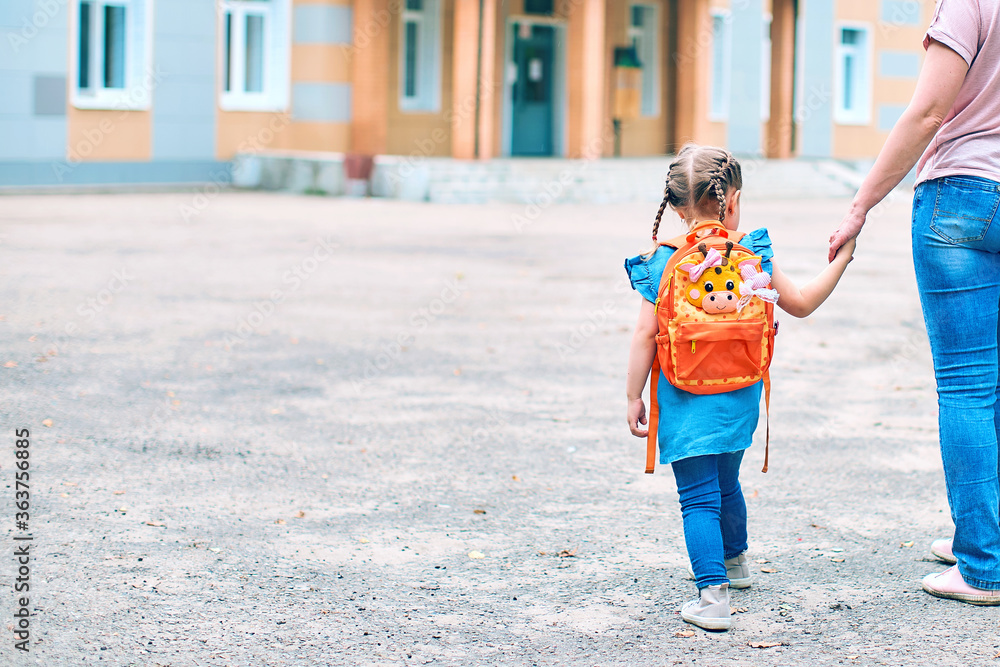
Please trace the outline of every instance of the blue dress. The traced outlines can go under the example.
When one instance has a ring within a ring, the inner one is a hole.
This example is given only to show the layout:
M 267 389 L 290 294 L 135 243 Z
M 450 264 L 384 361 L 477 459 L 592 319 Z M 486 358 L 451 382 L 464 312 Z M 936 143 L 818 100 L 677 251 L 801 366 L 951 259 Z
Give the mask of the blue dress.
M 749 448 L 759 419 L 759 407 L 763 382 L 734 391 L 716 394 L 698 395 L 676 388 L 667 381 L 661 369 L 657 395 L 660 412 L 658 435 L 660 464 L 667 464 L 690 457 L 739 451 Z M 655 303 L 664 269 L 674 249 L 662 245 L 646 262 L 639 256 L 626 260 L 625 267 L 633 287 L 644 299 Z M 767 230 L 761 227 L 746 234 L 739 243 L 763 258 L 761 270 L 770 273 L 773 254 Z

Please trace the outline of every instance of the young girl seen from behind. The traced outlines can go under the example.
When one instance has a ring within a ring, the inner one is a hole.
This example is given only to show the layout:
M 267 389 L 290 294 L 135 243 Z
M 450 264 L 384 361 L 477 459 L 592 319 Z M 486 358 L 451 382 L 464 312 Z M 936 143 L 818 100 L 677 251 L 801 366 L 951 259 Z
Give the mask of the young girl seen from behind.
M 648 434 L 646 408 L 641 396 L 656 355 L 659 329 L 657 313 L 662 277 L 674 249 L 656 241 L 662 215 L 668 206 L 679 215 L 694 239 L 687 247 L 698 246 L 700 240 L 726 236 L 756 255 L 749 273 L 742 280 L 731 265 L 731 280 L 721 273 L 730 253 L 723 248 L 726 257 L 702 244 L 697 264 L 684 264 L 680 268 L 690 271 L 689 299 L 698 298 L 699 322 L 711 322 L 714 318 L 739 319 L 744 307 L 756 298 L 769 300 L 794 317 L 807 317 L 830 295 L 851 260 L 855 241 L 844 245 L 835 259 L 819 275 L 799 289 L 781 272 L 774 260 L 767 229 L 761 228 L 739 235 L 742 177 L 739 162 L 723 148 L 686 145 L 669 166 L 664 196 L 653 225 L 654 248 L 647 254 L 627 260 L 625 265 L 633 287 L 644 297 L 630 350 L 627 381 L 627 418 L 632 435 L 645 438 Z M 671 464 L 679 493 L 686 546 L 700 596 L 682 606 L 682 619 L 706 629 L 727 630 L 731 627 L 729 589 L 748 588 L 752 582 L 747 559 L 747 512 L 739 481 L 740 464 L 758 423 L 762 381 L 722 393 L 697 393 L 676 387 L 659 371 L 655 400 L 662 415 L 657 431 L 660 464 Z M 753 272 L 770 274 L 770 286 L 758 285 Z M 715 286 L 700 276 L 713 277 L 713 272 L 720 274 Z M 690 340 L 690 353 L 696 353 L 696 341 Z

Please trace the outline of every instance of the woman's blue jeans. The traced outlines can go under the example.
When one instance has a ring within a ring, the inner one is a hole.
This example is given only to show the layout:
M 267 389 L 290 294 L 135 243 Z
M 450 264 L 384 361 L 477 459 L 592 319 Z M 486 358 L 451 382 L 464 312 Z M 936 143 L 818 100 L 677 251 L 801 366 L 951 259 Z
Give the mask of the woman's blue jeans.
M 747 511 L 739 480 L 739 471 L 744 451 L 693 457 L 673 462 L 672 466 L 677 486 L 682 512 L 685 540 L 689 557 L 698 588 L 728 583 L 724 559 L 732 558 L 747 550 Z
M 1000 360 L 997 353 L 1000 336 L 1000 221 L 998 215 L 1000 184 L 983 178 L 961 176 L 937 179 L 920 184 L 914 195 L 912 229 L 914 265 L 934 363 L 939 409 L 939 435 L 948 499 L 955 528 L 953 548 L 961 575 L 969 585 L 983 589 L 1000 589 L 1000 496 L 998 438 L 1000 427 Z

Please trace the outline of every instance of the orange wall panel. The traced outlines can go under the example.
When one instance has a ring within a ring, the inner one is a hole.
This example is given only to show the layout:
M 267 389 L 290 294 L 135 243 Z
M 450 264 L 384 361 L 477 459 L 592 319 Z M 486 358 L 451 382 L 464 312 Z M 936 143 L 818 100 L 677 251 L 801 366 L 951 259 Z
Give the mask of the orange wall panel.
M 91 110 L 77 109 L 70 104 L 67 115 L 67 156 L 70 161 L 147 161 L 152 158 L 151 124 L 151 113 L 147 111 Z
M 345 45 L 327 44 L 296 44 L 292 46 L 291 77 L 293 82 L 351 82 L 351 68 L 349 47 Z

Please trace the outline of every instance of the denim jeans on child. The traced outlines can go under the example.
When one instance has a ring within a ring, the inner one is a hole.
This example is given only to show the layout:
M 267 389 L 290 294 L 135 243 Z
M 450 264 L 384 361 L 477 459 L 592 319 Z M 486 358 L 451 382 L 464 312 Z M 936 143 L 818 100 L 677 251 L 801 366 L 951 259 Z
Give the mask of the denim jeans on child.
M 677 485 L 682 512 L 685 541 L 698 588 L 728 583 L 724 559 L 735 557 L 747 549 L 747 511 L 739 480 L 739 472 L 744 451 L 691 457 L 671 463 Z
M 984 589 L 1000 589 L 1000 497 L 998 435 L 1000 428 L 1000 362 L 997 343 L 1000 338 L 1000 184 L 979 177 L 953 176 L 920 183 L 914 195 L 912 232 L 914 265 L 934 363 L 939 409 L 939 435 L 949 504 L 955 527 L 953 547 L 960 573 L 969 585 Z

